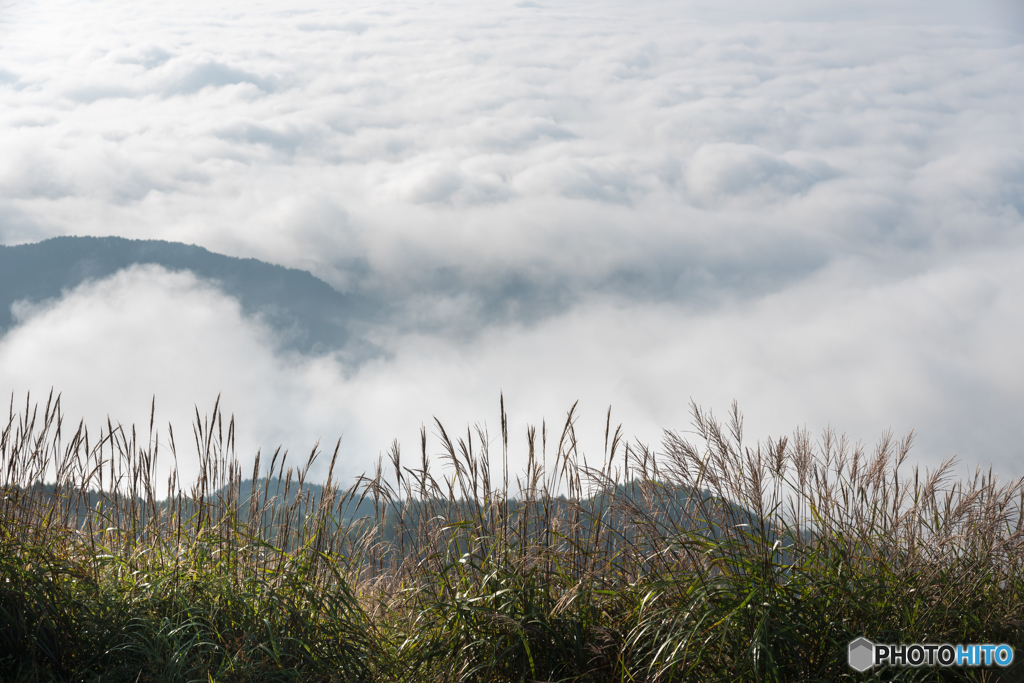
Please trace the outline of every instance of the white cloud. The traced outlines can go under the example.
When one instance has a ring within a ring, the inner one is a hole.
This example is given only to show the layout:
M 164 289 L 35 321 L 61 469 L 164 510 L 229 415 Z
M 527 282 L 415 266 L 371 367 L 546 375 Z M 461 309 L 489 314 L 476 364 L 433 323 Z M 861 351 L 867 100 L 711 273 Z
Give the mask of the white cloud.
M 207 416 L 219 394 L 226 413 L 238 415 L 238 455 L 250 467 L 257 448 L 272 449 L 281 444 L 295 452 L 311 448 L 321 433 L 325 442 L 341 436 L 347 426 L 327 409 L 344 386 L 339 367 L 328 358 L 275 357 L 273 333 L 256 320 L 243 317 L 238 303 L 189 273 L 172 273 L 155 266 L 133 267 L 103 281 L 86 283 L 55 302 L 35 306 L 15 305 L 19 324 L 0 341 L 0 384 L 21 402 L 29 391 L 38 401 L 53 389 L 61 395 L 66 419 L 85 418 L 95 440 L 108 417 L 116 424 L 135 425 L 148 435 L 150 401 L 155 397 L 165 468 L 170 462 L 167 422 L 175 427 L 175 438 L 186 481 L 196 472 L 191 429 L 196 410 Z
M 670 304 L 611 305 L 598 299 L 536 326 L 493 328 L 471 343 L 456 345 L 433 336 L 409 336 L 400 341 L 393 358 L 364 366 L 349 384 L 360 399 L 353 422 L 374 426 L 381 434 L 398 429 L 406 448 L 416 444 L 415 431 L 425 415 L 438 415 L 450 426 L 486 419 L 493 433 L 497 426 L 497 388 L 503 389 L 517 444 L 514 455 L 522 458 L 526 423 L 548 418 L 549 428 L 558 427 L 571 403 L 581 400 L 580 440 L 589 456 L 601 455 L 605 411 L 609 405 L 630 434 L 657 445 L 662 428 L 689 429 L 688 403 L 692 398 L 723 415 L 735 397 L 747 415 L 749 440 L 789 434 L 798 425 L 819 432 L 830 424 L 871 444 L 888 428 L 901 435 L 913 429 L 918 433 L 915 457 L 932 466 L 957 453 L 965 470 L 979 463 L 992 463 L 1004 474 L 1019 473 L 1019 448 L 1024 430 L 1014 416 L 1024 400 L 1024 363 L 1013 349 L 1024 328 L 1015 311 L 1024 295 L 1024 285 L 1015 258 L 1003 256 L 941 266 L 910 279 L 862 284 L 879 276 L 849 264 L 837 266 L 783 292 L 753 302 L 735 303 L 707 313 L 685 312 Z
M 498 437 L 498 394 L 503 391 L 510 416 L 513 467 L 524 462 L 526 425 L 547 420 L 549 432 L 560 431 L 567 408 L 580 399 L 578 434 L 584 453 L 600 459 L 606 409 L 635 437 L 656 445 L 662 428 L 688 429 L 688 405 L 691 397 L 722 414 L 735 397 L 747 414 L 750 440 L 786 434 L 799 425 L 818 431 L 831 424 L 871 443 L 885 429 L 918 432 L 917 458 L 929 465 L 957 453 L 965 466 L 991 461 L 1001 473 L 1019 471 L 1016 449 L 1024 434 L 1014 415 L 1024 400 L 1024 367 L 1013 343 L 1024 331 L 1016 310 L 1024 285 L 1013 259 L 1003 257 L 949 265 L 908 280 L 860 284 L 875 274 L 840 266 L 776 295 L 703 313 L 684 313 L 672 304 L 615 305 L 596 299 L 539 324 L 492 327 L 473 339 L 454 342 L 445 335 L 411 334 L 394 339 L 390 356 L 352 370 L 327 357 L 274 356 L 272 332 L 241 315 L 238 303 L 190 275 L 136 266 L 100 283 L 89 283 L 44 308 L 21 308 L 21 324 L 0 342 L 0 382 L 18 397 L 31 390 L 37 398 L 54 386 L 63 392 L 65 411 L 96 426 L 112 420 L 146 425 L 151 395 L 157 396 L 158 423 L 173 422 L 186 474 L 193 471 L 189 429 L 196 405 L 206 414 L 216 395 L 239 422 L 239 453 L 248 467 L 257 448 L 272 449 L 281 443 L 303 457 L 316 440 L 331 444 L 344 434 L 340 465 L 348 475 L 363 471 L 398 437 L 409 457 L 418 456 L 418 428 L 436 416 L 457 433 L 468 423 L 483 423 Z M 440 450 L 432 436 L 430 455 Z
M 722 407 L 734 396 L 775 432 L 801 422 L 846 424 L 868 439 L 884 426 L 917 427 L 928 442 L 1007 464 L 1020 435 L 1004 411 L 1022 408 L 1013 345 L 1020 337 L 1012 306 L 1021 293 L 1012 264 L 1021 262 L 1024 184 L 1024 14 L 1013 1 L 679 2 L 412 3 L 408 2 L 221 4 L 61 0 L 55 4 L 8 3 L 0 24 L 0 242 L 12 244 L 59 234 L 105 234 L 194 242 L 216 251 L 308 269 L 340 288 L 377 294 L 401 314 L 369 332 L 394 355 L 351 373 L 327 359 L 274 358 L 260 329 L 209 288 L 164 275 L 135 273 L 69 296 L 53 311 L 35 313 L 1 342 L 6 380 L 13 389 L 60 378 L 69 400 L 131 415 L 155 393 L 170 405 L 200 403 L 224 386 L 238 388 L 234 412 L 254 415 L 254 444 L 278 435 L 334 438 L 328 406 L 346 406 L 362 452 L 384 448 L 397 423 L 417 425 L 434 409 L 464 421 L 484 418 L 500 387 L 552 415 L 586 394 L 618 405 L 646 435 L 656 426 L 677 426 L 689 397 Z M 85 310 L 140 335 L 150 310 L 175 310 L 175 326 L 208 325 L 224 365 L 195 378 L 157 372 L 156 350 L 176 368 L 200 352 L 194 341 L 176 334 L 132 346 L 155 351 L 108 358 L 127 368 L 118 394 L 69 359 L 48 375 L 43 358 L 106 354 Z M 280 387 L 299 413 L 244 383 Z
M 687 175 L 690 195 L 704 206 L 716 207 L 722 204 L 736 203 L 756 207 L 777 201 L 798 198 L 819 182 L 835 176 L 837 172 L 824 162 L 804 154 L 775 155 L 757 146 L 720 143 L 701 147 L 696 151 L 691 160 Z

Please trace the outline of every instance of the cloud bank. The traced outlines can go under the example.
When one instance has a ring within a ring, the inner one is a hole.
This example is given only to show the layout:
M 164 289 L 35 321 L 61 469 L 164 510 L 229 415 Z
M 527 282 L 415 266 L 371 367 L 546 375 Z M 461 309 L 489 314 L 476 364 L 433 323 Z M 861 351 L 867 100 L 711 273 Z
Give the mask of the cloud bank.
M 499 390 L 521 421 L 557 420 L 579 398 L 595 445 L 609 403 L 632 435 L 657 442 L 659 429 L 686 427 L 689 398 L 723 411 L 735 397 L 748 412 L 752 438 L 831 423 L 870 442 L 885 428 L 917 429 L 920 461 L 933 465 L 949 454 L 1019 476 L 1024 369 L 1019 359 L 1024 170 L 1024 15 L 1013 2 L 803 3 L 601 2 L 220 4 L 67 0 L 54 5 L 11 2 L 0 22 L 0 241 L 10 245 L 68 233 L 168 239 L 309 270 L 342 291 L 358 291 L 383 303 L 381 319 L 365 334 L 389 354 L 354 368 L 333 358 L 275 355 L 268 330 L 202 282 L 142 268 L 83 288 L 47 310 L 22 312 L 22 325 L 0 341 L 0 386 L 15 391 L 56 387 L 83 409 L 147 417 L 151 394 L 175 417 L 221 392 L 257 447 L 279 440 L 298 450 L 345 432 L 354 471 L 398 438 L 415 449 L 417 428 L 434 413 L 453 424 L 495 418 Z M 120 352 L 111 351 L 110 329 L 122 330 Z

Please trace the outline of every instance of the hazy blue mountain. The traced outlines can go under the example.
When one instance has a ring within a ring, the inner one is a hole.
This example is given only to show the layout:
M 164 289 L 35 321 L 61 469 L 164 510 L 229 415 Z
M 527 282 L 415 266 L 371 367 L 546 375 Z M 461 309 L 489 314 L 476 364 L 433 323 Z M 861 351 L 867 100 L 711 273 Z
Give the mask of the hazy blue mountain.
M 254 259 L 235 258 L 211 252 L 199 246 L 156 240 L 132 240 L 116 237 L 68 237 L 51 238 L 38 243 L 14 246 L 0 246 L 0 335 L 14 324 L 10 306 L 21 299 L 36 303 L 61 296 L 62 290 L 69 290 L 86 281 L 102 279 L 135 264 L 156 264 L 173 271 L 190 271 L 202 278 L 215 281 L 225 293 L 238 299 L 245 314 L 261 314 L 265 321 L 281 333 L 284 347 L 306 352 L 326 351 L 359 344 L 352 336 L 352 324 L 372 314 L 375 306 L 362 296 L 341 293 L 306 271 L 278 266 Z

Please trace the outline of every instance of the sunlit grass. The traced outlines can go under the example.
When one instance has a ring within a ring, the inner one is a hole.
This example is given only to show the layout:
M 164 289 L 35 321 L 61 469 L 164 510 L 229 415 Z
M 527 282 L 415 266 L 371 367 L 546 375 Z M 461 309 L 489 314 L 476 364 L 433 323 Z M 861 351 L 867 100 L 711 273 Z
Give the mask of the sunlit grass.
M 94 439 L 83 424 L 69 437 L 57 400 L 12 411 L 0 438 L 0 680 L 11 681 L 652 681 L 1020 680 L 1020 669 L 885 669 L 859 675 L 847 666 L 847 644 L 862 634 L 878 642 L 1024 642 L 1023 481 L 999 485 L 991 474 L 954 482 L 950 462 L 933 472 L 905 471 L 911 440 L 884 438 L 871 452 L 829 432 L 815 442 L 806 433 L 747 447 L 736 408 L 723 423 L 694 406 L 692 434 L 667 433 L 659 451 L 625 441 L 609 420 L 600 467 L 588 467 L 576 443 L 573 410 L 556 433 L 527 429 L 525 469 L 509 472 L 509 433 L 502 405 L 500 434 L 493 441 L 479 428 L 455 438 L 436 422 L 441 456 L 432 463 L 426 430 L 414 464 L 395 446 L 374 472 L 343 489 L 334 477 L 338 448 L 334 447 L 326 485 L 310 485 L 307 477 L 318 450 L 296 466 L 280 451 L 243 473 L 233 451 L 234 426 L 218 410 L 193 425 L 201 476 L 193 483 L 154 480 L 159 459 L 178 461 L 170 432 L 162 453 L 151 422 L 148 438 L 109 423 Z

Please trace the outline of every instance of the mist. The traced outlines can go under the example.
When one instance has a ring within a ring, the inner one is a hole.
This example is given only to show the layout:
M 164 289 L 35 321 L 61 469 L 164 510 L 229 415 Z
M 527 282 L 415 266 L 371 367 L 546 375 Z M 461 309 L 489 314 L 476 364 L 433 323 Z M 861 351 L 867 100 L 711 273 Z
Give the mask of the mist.
M 338 290 L 376 302 L 358 337 L 375 354 L 356 356 L 345 346 L 303 354 L 283 347 L 278 330 L 206 279 L 155 267 L 137 267 L 70 290 L 46 304 L 15 305 L 16 325 L 0 339 L 0 388 L 18 404 L 56 390 L 69 417 L 147 425 L 154 395 L 159 423 L 181 433 L 216 400 L 236 417 L 242 461 L 281 444 L 297 453 L 342 442 L 340 459 L 348 476 L 370 469 L 395 438 L 411 454 L 435 416 L 453 431 L 478 423 L 496 433 L 502 394 L 509 412 L 515 458 L 524 457 L 526 424 L 561 425 L 577 400 L 581 449 L 600 460 L 607 409 L 630 437 L 657 446 L 663 429 L 687 429 L 690 400 L 723 414 L 735 399 L 746 416 L 748 441 L 831 426 L 871 445 L 886 430 L 917 435 L 913 457 L 927 468 L 957 454 L 965 469 L 994 467 L 1001 476 L 1020 476 L 1024 367 L 1020 352 L 1024 210 L 1024 12 L 1013 2 L 706 3 L 702 2 L 303 3 L 65 2 L 44 6 L 25 1 L 7 3 L 0 27 L 0 243 L 14 246 L 65 234 L 172 240 L 309 271 Z

